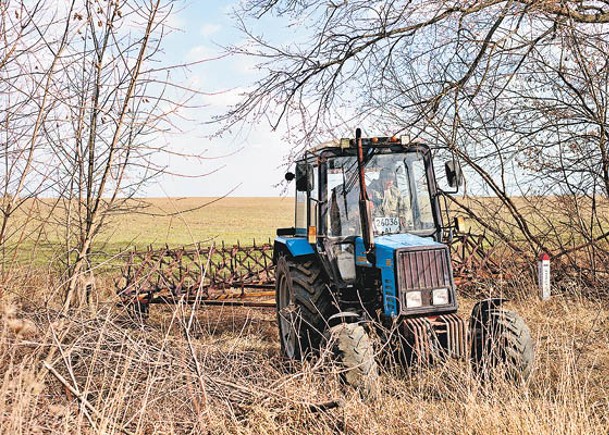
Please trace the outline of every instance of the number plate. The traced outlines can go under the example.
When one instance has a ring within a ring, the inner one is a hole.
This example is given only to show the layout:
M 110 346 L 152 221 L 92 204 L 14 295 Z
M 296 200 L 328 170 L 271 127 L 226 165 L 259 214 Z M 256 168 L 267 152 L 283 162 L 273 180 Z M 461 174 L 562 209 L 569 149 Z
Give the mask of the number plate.
M 374 217 L 374 223 L 375 229 L 378 234 L 395 233 L 399 232 L 400 229 L 399 218 L 395 217 Z

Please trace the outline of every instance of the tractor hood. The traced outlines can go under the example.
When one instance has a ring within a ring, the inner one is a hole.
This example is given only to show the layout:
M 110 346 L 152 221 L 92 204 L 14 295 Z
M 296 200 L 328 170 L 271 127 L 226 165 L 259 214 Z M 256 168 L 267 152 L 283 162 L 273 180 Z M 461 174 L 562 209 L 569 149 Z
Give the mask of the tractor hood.
M 437 242 L 430 237 L 422 237 L 411 234 L 394 234 L 390 235 L 378 236 L 374 238 L 376 263 L 375 267 L 391 267 L 393 264 L 394 253 L 397 249 L 419 247 L 438 247 L 443 245 Z M 364 243 L 362 237 L 357 237 L 355 241 L 356 253 L 356 265 L 371 267 L 373 266 L 366 257 Z
M 403 299 L 404 293 L 411 289 L 419 291 L 424 291 L 428 294 L 436 281 L 446 285 L 454 292 L 448 254 L 446 246 L 428 237 L 422 237 L 410 234 L 394 234 L 374 238 L 374 265 L 369 262 L 366 256 L 363 239 L 356 237 L 356 264 L 361 267 L 374 267 L 378 269 L 381 275 L 384 311 L 387 316 L 392 317 L 397 315 L 406 307 Z M 456 310 L 455 298 L 453 293 L 452 299 L 453 303 L 446 306 L 446 310 Z M 398 275 L 403 275 L 402 281 L 406 277 L 410 277 L 411 282 L 403 281 L 399 282 Z M 429 311 L 431 306 L 424 306 L 417 311 Z M 436 272 L 440 271 L 435 281 L 436 276 L 432 273 L 423 273 L 432 270 Z M 433 312 L 438 312 L 437 308 L 433 307 Z M 427 300 L 431 296 L 427 295 Z

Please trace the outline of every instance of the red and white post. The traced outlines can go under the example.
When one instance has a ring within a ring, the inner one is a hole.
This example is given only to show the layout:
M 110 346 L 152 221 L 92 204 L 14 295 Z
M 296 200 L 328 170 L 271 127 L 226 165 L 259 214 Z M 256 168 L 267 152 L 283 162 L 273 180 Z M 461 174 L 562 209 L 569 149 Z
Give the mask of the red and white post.
M 550 257 L 547 253 L 543 252 L 539 257 L 538 266 L 538 284 L 540 295 L 541 300 L 546 300 L 550 298 L 551 292 L 550 264 Z

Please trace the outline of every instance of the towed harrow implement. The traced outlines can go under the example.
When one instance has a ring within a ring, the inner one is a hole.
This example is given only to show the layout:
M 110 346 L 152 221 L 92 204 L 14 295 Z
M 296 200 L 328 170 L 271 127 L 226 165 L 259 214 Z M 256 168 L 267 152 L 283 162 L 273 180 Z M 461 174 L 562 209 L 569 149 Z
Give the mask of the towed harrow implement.
M 236 305 L 262 307 L 274 307 L 275 279 L 273 260 L 273 246 L 270 242 L 244 246 L 240 244 L 227 245 L 223 242 L 206 247 L 199 244 L 191 247 L 151 249 L 128 251 L 122 255 L 124 263 L 121 269 L 121 276 L 115 283 L 116 291 L 123 305 L 133 307 L 141 314 L 147 315 L 150 304 L 183 302 L 190 303 L 201 302 L 207 305 Z M 460 284 L 471 284 L 480 278 L 490 277 L 498 273 L 497 263 L 493 259 L 493 247 L 483 235 L 461 234 L 450 240 L 454 276 Z
M 150 304 L 203 301 L 207 304 L 233 304 L 263 306 L 274 306 L 268 299 L 274 295 L 274 268 L 272 262 L 273 246 L 269 243 L 259 245 L 255 242 L 250 246 L 215 244 L 205 248 L 198 244 L 192 247 L 176 248 L 165 247 L 160 249 L 134 250 L 123 254 L 124 262 L 120 279 L 114 285 L 123 304 L 135 306 L 139 312 L 146 314 Z

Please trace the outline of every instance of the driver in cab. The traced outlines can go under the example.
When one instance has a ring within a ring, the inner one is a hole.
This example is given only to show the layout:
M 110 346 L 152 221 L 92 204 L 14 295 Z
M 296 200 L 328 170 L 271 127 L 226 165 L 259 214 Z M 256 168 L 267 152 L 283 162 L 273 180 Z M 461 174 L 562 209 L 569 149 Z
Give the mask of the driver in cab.
M 373 208 L 372 212 L 375 219 L 375 224 L 377 232 L 381 233 L 390 232 L 396 232 L 400 231 L 400 227 L 404 228 L 408 226 L 407 219 L 409 215 L 408 211 L 409 207 L 400 190 L 395 184 L 395 174 L 388 168 L 382 168 L 378 178 L 370 183 L 368 190 L 368 194 L 372 202 Z

